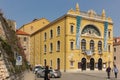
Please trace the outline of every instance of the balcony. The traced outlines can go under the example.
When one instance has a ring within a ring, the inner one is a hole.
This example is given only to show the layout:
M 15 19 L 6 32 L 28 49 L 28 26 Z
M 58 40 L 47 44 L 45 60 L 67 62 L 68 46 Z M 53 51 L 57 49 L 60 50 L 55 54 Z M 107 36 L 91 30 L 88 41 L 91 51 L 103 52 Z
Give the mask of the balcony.
M 86 50 L 85 53 L 87 56 L 91 56 L 95 53 L 91 50 Z

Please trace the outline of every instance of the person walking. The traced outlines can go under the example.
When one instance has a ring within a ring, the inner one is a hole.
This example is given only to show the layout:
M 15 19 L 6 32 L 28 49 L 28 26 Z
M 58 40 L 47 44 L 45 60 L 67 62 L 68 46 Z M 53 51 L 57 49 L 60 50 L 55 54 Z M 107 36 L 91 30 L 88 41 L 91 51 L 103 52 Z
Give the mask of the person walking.
M 111 67 L 109 65 L 106 70 L 108 78 L 109 80 L 110 78 Z
M 118 70 L 118 69 L 115 64 L 113 69 L 114 73 L 116 79 L 117 78 Z
M 50 73 L 49 66 L 46 66 L 45 69 L 45 73 L 44 80 L 50 80 L 50 74 L 49 76 Z

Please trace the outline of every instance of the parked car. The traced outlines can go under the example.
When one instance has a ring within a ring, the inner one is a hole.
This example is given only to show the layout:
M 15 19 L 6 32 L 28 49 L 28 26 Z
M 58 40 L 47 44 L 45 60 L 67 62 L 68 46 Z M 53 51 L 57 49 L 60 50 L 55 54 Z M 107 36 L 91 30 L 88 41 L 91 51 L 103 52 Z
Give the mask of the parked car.
M 53 78 L 60 78 L 62 74 L 61 73 L 59 70 L 50 69 L 50 77 Z M 37 75 L 38 79 L 40 77 L 44 77 L 45 73 L 45 69 L 42 69 L 38 71 L 36 75 Z
M 37 71 L 38 71 L 42 69 L 45 69 L 41 66 L 35 66 L 33 70 L 33 71 L 36 75 Z

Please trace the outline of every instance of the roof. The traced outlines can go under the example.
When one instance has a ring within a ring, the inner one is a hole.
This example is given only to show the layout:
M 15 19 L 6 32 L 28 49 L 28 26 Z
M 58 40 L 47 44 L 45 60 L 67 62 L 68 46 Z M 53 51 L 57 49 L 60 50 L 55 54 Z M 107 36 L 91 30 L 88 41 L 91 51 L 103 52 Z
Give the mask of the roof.
M 120 45 L 120 37 L 114 37 L 114 39 L 113 46 L 117 46 Z
M 114 37 L 114 39 L 120 39 L 120 37 Z
M 19 30 L 17 30 L 16 33 L 18 35 L 29 35 L 29 34 L 23 31 Z
M 113 43 L 113 46 L 117 46 L 120 45 L 120 41 L 116 43 Z
M 26 25 L 28 25 L 37 21 L 43 20 L 44 19 L 49 22 L 51 22 L 47 19 L 45 18 L 41 18 L 39 19 L 35 19 L 32 21 L 26 24 L 25 24 L 18 29 L 20 29 Z
M 76 15 L 65 14 L 64 15 L 56 19 L 48 24 L 42 28 L 31 34 L 31 36 L 35 34 L 41 30 L 51 25 L 64 18 L 68 16 L 76 17 L 74 16 Z
M 96 19 L 92 19 L 88 17 L 82 15 L 70 14 L 64 14 L 64 15 L 54 20 L 42 28 L 31 34 L 31 36 L 37 33 L 41 30 L 42 30 L 47 27 L 55 23 L 60 20 L 69 16 L 70 17 L 82 16 L 82 18 L 84 18 L 92 20 L 98 20 Z M 103 20 L 99 20 L 98 18 L 99 21 L 104 22 L 106 21 Z M 113 24 L 113 22 L 111 22 L 107 21 L 111 24 Z

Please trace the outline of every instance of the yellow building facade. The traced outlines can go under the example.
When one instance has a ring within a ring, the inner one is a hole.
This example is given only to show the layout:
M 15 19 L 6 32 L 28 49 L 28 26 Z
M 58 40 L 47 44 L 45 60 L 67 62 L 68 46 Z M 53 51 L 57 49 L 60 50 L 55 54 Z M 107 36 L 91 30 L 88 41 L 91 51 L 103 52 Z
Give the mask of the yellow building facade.
M 50 23 L 47 19 L 43 18 L 39 19 L 35 19 L 31 22 L 26 24 L 19 28 L 19 30 L 23 31 L 29 34 L 31 34 L 35 32 L 39 29 L 40 29 L 44 26 Z
M 50 22 L 46 19 L 45 18 L 41 18 L 41 19 L 35 19 L 32 22 L 26 24 L 19 28 L 19 31 L 25 32 L 30 35 L 40 29 L 44 26 L 50 23 Z M 21 40 L 25 40 L 23 38 L 25 38 L 26 37 L 27 38 L 25 42 L 21 41 L 21 45 L 22 45 L 23 49 L 26 48 L 26 50 L 23 51 L 26 53 L 26 58 L 27 58 L 28 62 L 31 62 L 31 56 L 33 56 L 32 54 L 30 54 L 31 53 L 31 50 L 30 49 L 31 49 L 30 47 L 32 46 L 30 45 L 31 44 L 30 39 L 32 38 L 30 36 L 25 36 L 25 35 L 23 35 L 23 33 L 19 33 L 19 34 L 17 34 Z M 22 34 L 21 36 L 20 34 Z M 30 56 L 30 57 L 29 56 Z M 29 58 L 29 59 L 28 59 Z M 33 60 L 32 60 L 33 61 Z
M 40 64 L 44 66 L 47 65 L 55 69 L 59 69 L 62 71 L 68 71 L 87 70 L 102 70 L 106 69 L 106 67 L 110 65 L 112 68 L 113 64 L 113 23 L 111 18 L 110 17 L 106 17 L 105 10 L 102 11 L 101 15 L 96 14 L 96 12 L 92 10 L 87 11 L 89 12 L 81 12 L 78 4 L 76 6 L 76 10 L 71 9 L 64 15 L 58 18 L 52 22 L 31 34 L 30 41 L 30 55 L 31 53 L 30 59 L 32 66 Z

